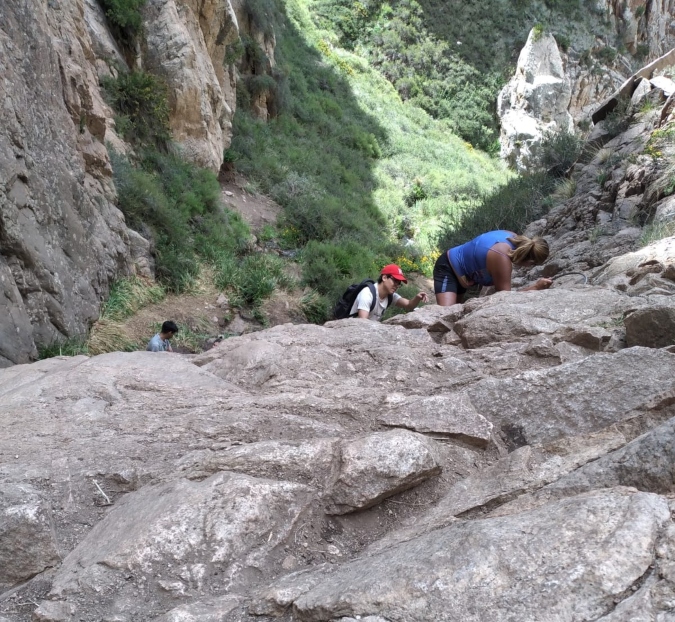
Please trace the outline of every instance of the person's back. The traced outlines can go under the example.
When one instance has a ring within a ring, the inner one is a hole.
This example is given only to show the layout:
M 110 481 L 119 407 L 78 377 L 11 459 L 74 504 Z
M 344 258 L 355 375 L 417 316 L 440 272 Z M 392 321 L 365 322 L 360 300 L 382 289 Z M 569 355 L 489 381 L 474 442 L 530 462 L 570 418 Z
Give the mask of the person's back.
M 146 351 L 156 352 L 173 351 L 169 340 L 178 332 L 178 326 L 172 321 L 165 321 L 162 325 L 161 331 L 153 336 L 147 344 Z
M 514 245 L 507 239 L 516 235 L 512 232 L 503 230 L 496 230 L 482 234 L 462 245 L 451 248 L 448 252 L 451 265 L 457 275 L 464 279 L 481 285 L 488 286 L 493 284 L 492 277 L 487 269 L 487 259 L 488 251 L 497 243 L 506 242 L 514 249 Z
M 162 339 L 160 333 L 156 333 L 150 340 L 147 345 L 146 350 L 154 352 L 171 351 L 170 342 L 166 339 Z

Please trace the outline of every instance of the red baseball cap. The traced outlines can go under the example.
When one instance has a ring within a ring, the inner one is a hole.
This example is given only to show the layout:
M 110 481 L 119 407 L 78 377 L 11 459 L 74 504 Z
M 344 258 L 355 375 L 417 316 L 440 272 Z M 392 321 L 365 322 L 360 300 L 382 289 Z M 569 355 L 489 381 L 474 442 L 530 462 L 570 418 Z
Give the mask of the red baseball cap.
M 381 271 L 380 275 L 387 275 L 397 280 L 402 282 L 407 283 L 407 280 L 399 266 L 395 264 L 389 264 L 384 267 Z

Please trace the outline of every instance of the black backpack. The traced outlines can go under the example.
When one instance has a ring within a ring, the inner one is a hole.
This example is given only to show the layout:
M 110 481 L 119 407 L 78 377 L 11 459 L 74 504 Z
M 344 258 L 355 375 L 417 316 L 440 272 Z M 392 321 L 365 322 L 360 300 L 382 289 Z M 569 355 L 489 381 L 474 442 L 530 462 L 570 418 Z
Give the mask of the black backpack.
M 344 319 L 350 317 L 356 317 L 358 314 L 350 314 L 351 309 L 360 292 L 366 287 L 370 288 L 373 298 L 370 309 L 371 313 L 374 308 L 377 300 L 377 293 L 375 289 L 375 282 L 371 279 L 365 279 L 362 282 L 350 285 L 339 300 L 334 309 L 334 319 Z M 388 295 L 388 306 L 392 305 L 393 295 Z

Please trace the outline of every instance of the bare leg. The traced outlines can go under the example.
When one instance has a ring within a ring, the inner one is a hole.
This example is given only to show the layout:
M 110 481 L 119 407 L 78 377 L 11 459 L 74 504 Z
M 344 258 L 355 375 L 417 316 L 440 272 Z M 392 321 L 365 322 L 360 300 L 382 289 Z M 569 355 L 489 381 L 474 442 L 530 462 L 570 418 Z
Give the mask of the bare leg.
M 450 306 L 455 304 L 459 301 L 457 300 L 458 296 L 455 292 L 445 292 L 443 293 L 436 293 L 435 295 L 437 304 L 441 306 Z

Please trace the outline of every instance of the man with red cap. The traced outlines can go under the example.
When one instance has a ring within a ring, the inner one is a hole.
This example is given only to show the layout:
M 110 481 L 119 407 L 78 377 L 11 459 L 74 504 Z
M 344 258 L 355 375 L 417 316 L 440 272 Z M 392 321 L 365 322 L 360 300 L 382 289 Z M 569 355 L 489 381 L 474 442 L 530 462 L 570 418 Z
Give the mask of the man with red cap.
M 427 302 L 428 298 L 426 292 L 420 292 L 412 299 L 403 298 L 396 292 L 402 283 L 407 283 L 407 280 L 399 266 L 395 264 L 389 264 L 382 269 L 375 288 L 377 299 L 373 307 L 373 294 L 370 287 L 364 287 L 358 295 L 350 312 L 350 316 L 377 321 L 381 320 L 383 314 L 390 304 L 408 311 L 412 311 L 422 302 Z

